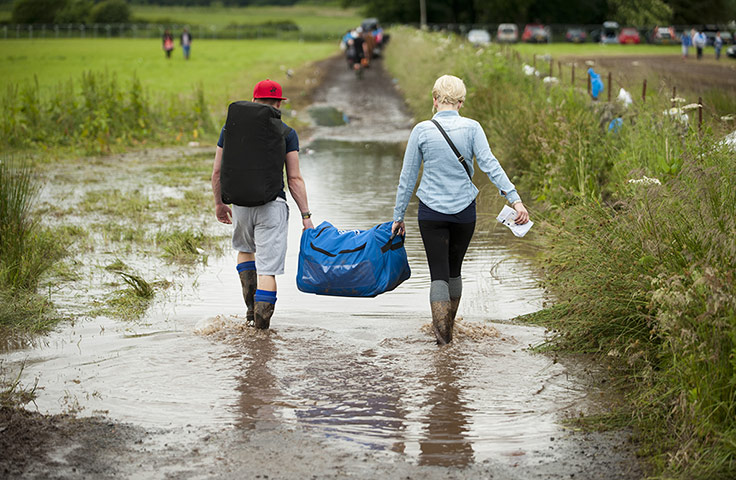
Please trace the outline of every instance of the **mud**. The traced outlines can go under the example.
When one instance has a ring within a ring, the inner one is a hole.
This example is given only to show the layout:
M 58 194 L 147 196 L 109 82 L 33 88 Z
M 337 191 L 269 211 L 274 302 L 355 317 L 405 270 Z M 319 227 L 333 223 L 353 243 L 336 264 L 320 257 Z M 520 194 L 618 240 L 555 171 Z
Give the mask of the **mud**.
M 140 323 L 125 323 L 116 318 L 98 317 L 63 326 L 35 347 L 2 354 L 10 368 L 24 367 L 22 379 L 28 385 L 39 379 L 36 413 L 3 409 L 0 416 L 0 470 L 6 478 L 402 478 L 519 478 L 639 478 L 643 475 L 627 432 L 584 433 L 565 425 L 565 419 L 607 408 L 603 374 L 584 362 L 560 361 L 529 349 L 545 340 L 544 329 L 510 323 L 512 317 L 541 308 L 543 294 L 522 247 L 502 228 L 480 227 L 469 249 L 463 273 L 464 293 L 453 343 L 440 349 L 434 344 L 427 294 L 429 276 L 415 219 L 415 201 L 407 212 L 407 249 L 413 276 L 395 291 L 372 299 L 327 298 L 302 294 L 294 287 L 300 224 L 291 218 L 286 274 L 279 278 L 279 300 L 268 332 L 248 328 L 232 255 L 214 256 L 184 277 L 171 278 L 180 286 L 153 304 Z M 359 80 L 338 57 L 324 64 L 321 87 L 314 93 L 314 107 L 345 114 L 346 124 L 313 125 L 302 139 L 301 163 L 315 224 L 327 219 L 342 228 L 366 228 L 391 216 L 402 151 L 412 123 L 391 80 L 377 62 Z M 136 250 L 117 253 L 149 274 L 163 267 Z M 127 161 L 103 161 L 112 182 L 138 173 Z M 153 152 L 137 153 L 136 165 L 158 158 Z M 75 295 L 61 292 L 58 298 L 72 311 Z M 193 177 L 194 185 L 205 189 L 207 179 Z M 300 109 L 301 121 L 312 122 L 307 109 Z M 229 232 L 228 227 L 214 225 L 216 232 Z

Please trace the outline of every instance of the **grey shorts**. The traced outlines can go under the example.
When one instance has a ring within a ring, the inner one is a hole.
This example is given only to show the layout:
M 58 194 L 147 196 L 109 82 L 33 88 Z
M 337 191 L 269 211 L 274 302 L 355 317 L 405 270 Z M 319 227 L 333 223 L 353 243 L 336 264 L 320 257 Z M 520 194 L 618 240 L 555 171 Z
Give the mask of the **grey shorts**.
M 256 270 L 259 275 L 279 275 L 284 273 L 284 269 L 287 246 L 289 207 L 285 200 L 279 198 L 261 206 L 252 207 L 232 206 L 234 230 L 232 240 L 232 245 L 234 249 L 240 252 L 255 254 Z

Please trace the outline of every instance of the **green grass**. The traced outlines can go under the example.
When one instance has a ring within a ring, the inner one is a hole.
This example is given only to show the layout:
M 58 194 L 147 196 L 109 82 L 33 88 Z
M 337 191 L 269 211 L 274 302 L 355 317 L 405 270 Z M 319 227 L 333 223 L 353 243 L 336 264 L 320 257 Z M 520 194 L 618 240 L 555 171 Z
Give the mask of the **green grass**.
M 301 31 L 308 33 L 328 33 L 340 35 L 348 29 L 359 25 L 362 19 L 355 8 L 345 9 L 335 6 L 299 5 L 287 7 L 270 6 L 256 7 L 177 7 L 145 6 L 139 5 L 133 7 L 133 16 L 148 21 L 157 21 L 162 19 L 181 24 L 226 26 L 233 23 L 242 24 L 261 24 L 267 22 L 292 21 L 298 25 Z
M 286 69 L 296 69 L 306 63 L 327 57 L 337 51 L 336 43 L 301 43 L 273 40 L 198 40 L 193 44 L 191 60 L 185 61 L 181 56 L 181 51 L 176 49 L 170 61 L 165 58 L 158 39 L 48 39 L 22 40 L 0 40 L 0 69 L 3 73 L 0 83 L 0 92 L 15 84 L 28 84 L 36 78 L 43 92 L 60 83 L 78 79 L 85 71 L 106 72 L 116 75 L 120 82 L 128 83 L 134 75 L 139 79 L 144 89 L 151 94 L 178 94 L 191 95 L 197 85 L 201 85 L 208 101 L 223 108 L 234 98 L 250 98 L 254 83 L 267 77 L 280 81 L 286 79 Z
M 651 55 L 672 55 L 675 57 L 682 54 L 679 45 L 651 45 L 647 44 L 633 45 L 604 45 L 596 43 L 585 43 L 581 44 L 563 43 L 539 44 L 518 43 L 514 44 L 512 48 L 516 50 L 521 54 L 525 56 L 530 56 L 534 54 L 541 55 L 551 55 L 554 57 L 567 57 L 580 56 L 589 57 L 612 56 Z

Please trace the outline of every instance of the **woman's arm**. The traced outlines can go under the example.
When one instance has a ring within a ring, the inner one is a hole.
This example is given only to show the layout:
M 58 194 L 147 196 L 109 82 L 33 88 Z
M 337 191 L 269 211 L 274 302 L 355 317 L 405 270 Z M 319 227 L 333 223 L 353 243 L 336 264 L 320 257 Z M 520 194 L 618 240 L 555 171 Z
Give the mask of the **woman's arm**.
M 399 180 L 397 191 L 393 218 L 394 222 L 403 222 L 405 213 L 418 178 L 419 169 L 422 159 L 420 148 L 419 134 L 416 125 L 410 135 L 406 150 L 404 156 L 402 169 Z

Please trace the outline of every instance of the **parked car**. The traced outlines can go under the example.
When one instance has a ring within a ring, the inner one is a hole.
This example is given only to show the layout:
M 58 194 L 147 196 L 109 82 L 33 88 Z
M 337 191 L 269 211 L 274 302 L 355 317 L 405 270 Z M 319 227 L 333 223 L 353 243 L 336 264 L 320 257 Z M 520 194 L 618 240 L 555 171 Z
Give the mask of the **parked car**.
M 618 40 L 620 44 L 640 44 L 641 40 L 639 33 L 637 29 L 632 27 L 624 27 L 620 32 L 618 36 Z
M 549 30 L 544 26 L 540 24 L 527 24 L 524 29 L 521 39 L 523 42 L 532 43 L 548 43 L 550 40 Z
M 728 57 L 736 59 L 736 46 L 732 45 L 733 46 L 729 46 L 726 50 L 726 54 Z
M 518 27 L 514 24 L 507 23 L 503 23 L 498 26 L 497 33 L 497 41 L 504 43 L 514 43 L 518 42 L 519 33 L 518 32 Z
M 607 21 L 602 24 L 602 28 L 600 31 L 599 38 L 596 39 L 598 42 L 606 44 L 619 44 L 618 34 L 619 36 L 619 23 L 611 21 Z
M 733 43 L 733 36 L 730 31 L 724 28 L 722 29 L 717 26 L 707 25 L 703 30 L 703 32 L 706 36 L 707 41 L 706 42 L 706 46 L 714 46 L 714 42 L 717 32 L 721 32 L 721 38 L 724 45 L 728 45 Z
M 680 41 L 675 31 L 674 27 L 670 26 L 668 27 L 656 27 L 652 33 L 651 42 L 657 44 L 678 44 Z
M 578 43 L 584 43 L 587 39 L 587 33 L 583 30 L 579 28 L 568 28 L 565 35 L 565 39 L 567 42 Z
M 483 29 L 473 29 L 468 32 L 467 37 L 468 41 L 474 45 L 478 46 L 482 46 L 487 45 L 491 43 L 491 37 L 488 31 Z

